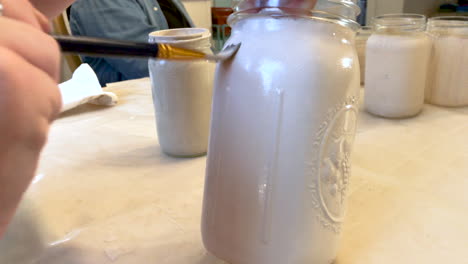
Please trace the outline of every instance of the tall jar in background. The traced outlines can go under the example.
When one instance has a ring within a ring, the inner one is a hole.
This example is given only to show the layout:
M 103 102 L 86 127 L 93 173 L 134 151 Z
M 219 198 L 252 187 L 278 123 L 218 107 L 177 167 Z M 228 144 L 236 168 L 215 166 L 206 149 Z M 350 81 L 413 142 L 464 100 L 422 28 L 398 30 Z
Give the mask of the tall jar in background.
M 410 117 L 418 114 L 423 107 L 431 43 L 425 32 L 426 22 L 425 16 L 414 14 L 390 14 L 375 17 L 374 22 L 374 32 L 367 42 L 365 88 L 365 107 L 368 112 L 382 117 L 397 118 Z
M 432 50 L 429 75 L 428 76 L 428 84 L 426 92 L 426 101 L 433 104 L 452 107 L 468 105 L 468 16 L 455 16 L 453 17 L 437 17 L 429 19 L 427 32 L 432 40 Z
M 360 70 L 360 76 L 361 84 L 364 84 L 365 78 L 365 69 L 366 49 L 368 38 L 371 36 L 372 32 L 372 27 L 368 26 L 363 26 L 358 32 L 356 38 L 356 47 L 359 60 Z
M 359 25 L 353 20 L 359 11 L 356 5 L 348 0 L 319 1 L 320 11 L 311 11 L 310 1 L 246 1 L 240 3 L 235 14 L 231 15 L 228 21 L 232 29 L 232 35 L 226 44 L 243 43 L 233 59 L 219 64 L 216 75 L 202 218 L 202 234 L 205 247 L 212 253 L 231 264 L 311 264 L 329 264 L 337 255 L 341 226 L 344 219 L 350 173 L 350 157 L 355 133 L 359 90 L 359 65 L 354 42 Z

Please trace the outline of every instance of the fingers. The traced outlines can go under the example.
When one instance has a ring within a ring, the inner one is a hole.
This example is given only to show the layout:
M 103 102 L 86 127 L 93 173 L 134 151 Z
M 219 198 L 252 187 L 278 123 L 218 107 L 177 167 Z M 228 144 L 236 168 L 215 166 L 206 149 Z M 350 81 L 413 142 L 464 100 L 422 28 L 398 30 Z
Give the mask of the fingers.
M 41 150 L 47 140 L 47 136 L 50 123 L 57 117 L 61 107 L 61 98 L 56 81 L 41 69 L 25 60 L 23 56 L 1 45 L 0 46 L 0 57 L 3 63 L 0 63 L 0 113 L 4 113 L 0 119 L 0 127 L 2 131 L 2 136 L 0 140 L 0 146 L 11 145 L 18 146 L 22 146 L 34 153 Z
M 35 148 L 41 148 L 45 141 L 47 135 L 48 125 L 53 119 L 55 119 L 61 108 L 61 97 L 56 82 L 40 69 L 31 64 L 16 53 L 4 47 L 0 47 L 0 57 L 9 63 L 4 63 L 0 64 L 0 92 L 1 96 L 0 111 L 7 114 L 0 119 L 0 127 L 9 128 L 4 130 L 4 136 L 14 138 L 18 142 L 23 141 L 28 145 Z
M 49 33 L 52 31 L 52 28 L 50 23 L 47 17 L 36 9 L 34 9 L 34 13 L 41 27 L 44 32 Z
M 44 71 L 46 73 L 54 80 L 58 81 L 60 69 L 60 51 L 57 43 L 52 37 L 31 26 L 8 18 L 0 17 L 0 28 L 2 28 L 2 34 L 0 34 L 0 46 L 13 51 L 33 65 Z M 3 62 L 9 64 L 3 59 L 2 57 Z
M 3 10 L 3 16 L 26 23 L 38 29 L 43 30 L 43 28 L 47 28 L 44 23 L 44 19 L 46 19 L 43 15 L 41 16 L 39 11 L 36 10 L 31 3 L 27 0 L 2 0 Z

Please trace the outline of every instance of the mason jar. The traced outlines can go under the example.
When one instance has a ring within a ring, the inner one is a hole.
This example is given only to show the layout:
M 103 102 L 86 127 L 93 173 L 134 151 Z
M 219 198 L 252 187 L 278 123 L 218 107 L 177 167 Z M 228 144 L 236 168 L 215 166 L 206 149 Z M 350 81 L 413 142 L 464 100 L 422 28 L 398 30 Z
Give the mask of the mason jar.
M 468 66 L 468 16 L 448 16 L 444 17 L 437 17 L 429 19 L 427 31 L 432 41 L 432 49 L 429 75 L 428 76 L 428 84 L 426 92 L 426 101 L 433 104 L 452 107 L 468 105 L 468 74 L 467 70 Z
M 205 247 L 216 256 L 232 264 L 293 264 L 329 263 L 336 257 L 342 224 L 344 220 L 350 173 L 350 158 L 356 127 L 360 83 L 358 58 L 354 44 L 358 25 L 354 20 L 359 10 L 352 1 L 320 1 L 315 10 L 310 10 L 310 2 L 292 1 L 277 1 L 273 3 L 247 0 L 239 5 L 236 12 L 228 18 L 233 33 L 226 44 L 243 43 L 233 59 L 219 64 L 216 72 L 202 218 L 202 234 Z M 298 7 L 293 3 L 306 4 Z M 292 2 L 292 6 L 282 6 Z
M 365 109 L 369 112 L 379 116 L 393 118 L 400 118 L 413 116 L 421 112 L 423 106 L 431 43 L 425 32 L 426 22 L 425 16 L 414 14 L 390 14 L 375 17 L 374 22 L 374 32 L 368 40 L 366 52 L 365 101 Z
M 207 152 L 208 144 L 210 116 L 215 64 L 206 60 L 184 61 L 157 59 L 150 59 L 148 63 L 151 82 L 158 138 L 161 150 L 168 155 L 179 157 L 191 157 L 203 155 Z M 155 31 L 149 34 L 149 42 L 165 43 L 176 47 L 190 49 L 206 53 L 211 53 L 211 35 L 208 29 L 198 28 L 179 28 Z

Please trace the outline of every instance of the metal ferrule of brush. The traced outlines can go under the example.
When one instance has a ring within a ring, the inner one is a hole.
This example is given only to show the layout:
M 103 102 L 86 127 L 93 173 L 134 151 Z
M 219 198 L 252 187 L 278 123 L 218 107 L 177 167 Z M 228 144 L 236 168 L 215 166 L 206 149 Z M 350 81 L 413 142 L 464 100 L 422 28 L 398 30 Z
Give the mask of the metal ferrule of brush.
M 166 44 L 158 44 L 158 49 L 159 49 L 157 57 L 159 59 L 181 60 L 188 60 L 196 58 L 205 58 L 206 54 L 199 52 L 176 47 Z

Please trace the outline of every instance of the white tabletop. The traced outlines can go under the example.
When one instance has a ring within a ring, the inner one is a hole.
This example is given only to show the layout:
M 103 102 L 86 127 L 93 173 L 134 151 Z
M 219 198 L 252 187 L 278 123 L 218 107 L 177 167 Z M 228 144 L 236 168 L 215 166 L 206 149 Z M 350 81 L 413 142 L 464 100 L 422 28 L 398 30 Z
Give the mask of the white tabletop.
M 201 206 L 206 158 L 178 159 L 169 157 L 161 153 L 156 134 L 150 85 L 148 78 L 112 84 L 108 89 L 116 93 L 121 100 L 117 106 L 109 108 L 87 105 L 67 112 L 53 125 L 48 143 L 43 153 L 37 175 L 5 237 L 0 242 L 0 264 L 20 263 L 66 263 L 75 264 L 114 263 L 207 264 L 224 263 L 207 254 L 201 242 L 200 227 Z M 361 111 L 358 131 L 354 148 L 348 212 L 342 234 L 341 247 L 336 264 L 353 263 L 468 263 L 468 108 L 443 108 L 425 105 L 423 112 L 415 118 L 400 120 L 391 120 L 374 117 Z

